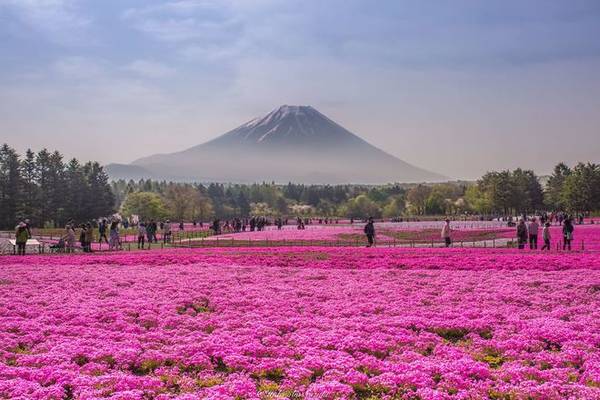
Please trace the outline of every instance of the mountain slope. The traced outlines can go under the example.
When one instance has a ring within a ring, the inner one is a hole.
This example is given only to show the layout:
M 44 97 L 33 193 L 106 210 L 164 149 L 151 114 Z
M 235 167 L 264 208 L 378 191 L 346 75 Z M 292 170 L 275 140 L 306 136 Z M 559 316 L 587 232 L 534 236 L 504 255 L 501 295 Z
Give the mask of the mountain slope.
M 131 165 L 150 172 L 153 176 L 166 179 L 231 182 L 251 182 L 262 181 L 318 183 L 369 183 L 438 181 L 447 180 L 443 176 L 411 165 L 373 146 L 328 118 L 310 106 L 289 106 L 285 105 L 262 117 L 255 119 L 208 142 L 180 152 L 154 155 L 136 160 Z M 118 171 L 123 175 L 123 165 Z M 111 166 L 106 167 L 111 174 Z

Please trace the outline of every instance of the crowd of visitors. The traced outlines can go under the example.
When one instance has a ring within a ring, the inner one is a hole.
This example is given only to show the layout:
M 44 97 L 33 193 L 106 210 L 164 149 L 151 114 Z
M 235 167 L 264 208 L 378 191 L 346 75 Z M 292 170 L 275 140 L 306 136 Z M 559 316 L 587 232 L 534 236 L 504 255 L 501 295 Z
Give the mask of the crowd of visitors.
M 135 228 L 133 235 L 137 234 L 137 249 L 151 248 L 152 243 L 159 243 L 159 234 L 164 245 L 173 240 L 173 226 L 169 219 L 164 221 L 146 220 L 131 220 L 117 216 L 84 223 L 77 226 L 74 221 L 69 221 L 65 226 L 64 232 L 55 244 L 49 246 L 53 250 L 71 253 L 75 251 L 77 242 L 76 234 L 80 234 L 78 241 L 83 252 L 90 253 L 96 236 L 94 232 L 97 228 L 97 244 L 107 243 L 109 250 L 120 250 L 123 246 L 120 229 Z M 554 223 L 562 226 L 562 250 L 571 250 L 575 224 L 584 224 L 584 217 L 581 213 L 574 218 L 563 212 L 543 213 L 537 217 L 521 217 L 517 224 L 512 223 L 513 217 L 500 217 L 511 226 L 516 226 L 517 245 L 520 250 L 528 246 L 532 251 L 537 249 L 540 236 L 543 242 L 542 251 L 551 250 L 552 235 L 550 228 Z M 263 231 L 268 226 L 276 226 L 278 230 L 290 224 L 289 218 L 269 218 L 262 216 L 255 216 L 248 218 L 235 218 L 222 222 L 216 218 L 209 227 L 214 235 L 251 231 Z M 26 219 L 17 224 L 15 231 L 16 253 L 23 256 L 26 251 L 27 241 L 32 238 L 31 222 Z M 298 230 L 303 230 L 308 225 L 317 224 L 322 225 L 339 224 L 339 219 L 329 218 L 308 218 L 296 217 L 295 224 Z M 368 247 L 375 246 L 375 220 L 370 217 L 365 220 L 366 224 L 363 229 Z M 446 248 L 453 245 L 453 231 L 451 227 L 451 220 L 447 217 L 441 231 L 441 237 Z M 181 221 L 176 225 L 180 232 L 185 230 L 185 223 Z M 194 227 L 203 227 L 203 222 L 192 221 Z M 351 217 L 350 224 L 354 224 L 355 220 Z M 403 219 L 393 219 L 392 221 L 399 222 Z
M 520 219 L 516 229 L 518 249 L 524 249 L 528 244 L 530 249 L 534 250 L 538 249 L 538 242 L 540 227 L 542 228 L 542 239 L 544 243 L 541 249 L 547 251 L 551 249 L 551 242 L 552 238 L 550 228 L 552 226 L 551 222 L 555 221 L 562 226 L 562 246 L 563 250 L 572 250 L 573 233 L 575 229 L 573 220 L 570 216 L 566 215 L 556 218 L 542 215 L 539 219 L 535 217 L 527 218 L 525 216 Z M 577 220 L 582 224 L 584 220 Z

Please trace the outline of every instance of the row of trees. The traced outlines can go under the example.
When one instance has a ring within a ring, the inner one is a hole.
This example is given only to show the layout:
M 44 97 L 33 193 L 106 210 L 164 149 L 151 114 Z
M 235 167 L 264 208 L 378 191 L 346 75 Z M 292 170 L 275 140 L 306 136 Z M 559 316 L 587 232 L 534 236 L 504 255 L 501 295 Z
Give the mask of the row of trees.
M 215 183 L 207 185 L 160 182 L 148 180 L 132 181 L 126 182 L 122 180 L 113 182 L 112 187 L 117 199 L 122 201 L 122 211 L 124 215 L 135 214 L 145 219 L 153 219 L 170 218 L 176 220 L 206 220 L 215 217 L 222 219 L 253 215 L 287 216 L 304 215 L 316 215 L 329 217 L 346 215 L 363 218 L 365 207 L 372 211 L 374 216 L 381 216 L 384 208 L 389 203 L 386 213 L 392 216 L 401 212 L 404 202 L 405 189 L 397 185 L 374 187 L 351 185 L 305 185 L 299 184 L 277 185 L 273 183 L 266 183 L 246 185 L 226 185 Z
M 207 185 L 146 180 L 134 181 L 110 181 L 101 166 L 94 162 L 81 163 L 75 159 L 65 162 L 61 153 L 42 150 L 36 154 L 29 149 L 23 157 L 7 145 L 3 145 L 0 150 L 0 228 L 11 228 L 20 220 L 28 217 L 35 226 L 62 226 L 69 220 L 83 222 L 112 214 L 118 210 L 125 216 L 136 214 L 143 218 L 207 221 L 212 218 L 227 219 L 252 215 L 342 217 L 363 218 L 367 216 L 392 218 L 407 215 L 446 215 L 470 213 L 492 215 L 516 215 L 542 210 L 562 210 L 571 212 L 600 211 L 600 165 L 580 163 L 571 169 L 565 164 L 558 164 L 544 186 L 532 171 L 519 169 L 512 171 L 489 172 L 475 183 L 461 182 L 425 185 L 401 184 L 375 186 L 353 185 L 318 185 L 261 183 L 245 185 L 212 183 Z
M 519 169 L 512 171 L 490 172 L 486 174 L 474 185 L 467 188 L 464 198 L 468 208 L 478 213 L 487 214 L 493 214 L 514 215 L 533 212 L 537 210 L 559 210 L 574 213 L 579 213 L 600 210 L 600 165 L 579 163 L 572 169 L 562 162 L 555 167 L 544 188 L 539 179 L 532 171 Z
M 50 152 L 45 149 L 35 153 L 29 149 L 23 158 L 12 148 L 5 144 L 0 149 L 0 228 L 5 229 L 12 229 L 18 221 L 28 218 L 34 226 L 62 226 L 70 219 L 80 222 L 86 221 L 110 214 L 115 208 L 115 200 L 106 174 L 101 166 L 93 161 L 82 164 L 77 160 L 73 159 L 65 163 L 60 152 Z
M 539 177 L 531 170 L 516 169 L 512 171 L 488 172 L 475 183 L 444 183 L 440 184 L 364 186 L 358 185 L 308 185 L 296 184 L 278 185 L 271 183 L 244 185 L 227 185 L 212 183 L 207 186 L 150 181 L 129 182 L 121 181 L 113 182 L 113 189 L 118 199 L 124 199 L 123 211 L 152 218 L 170 217 L 179 220 L 206 220 L 213 217 L 224 219 L 252 215 L 292 216 L 299 215 L 333 217 L 363 218 L 367 216 L 391 218 L 406 215 L 455 215 L 469 213 L 474 214 L 515 216 L 544 210 L 553 211 L 584 212 L 600 210 L 600 165 L 580 163 L 572 169 L 562 163 L 557 165 L 544 188 Z

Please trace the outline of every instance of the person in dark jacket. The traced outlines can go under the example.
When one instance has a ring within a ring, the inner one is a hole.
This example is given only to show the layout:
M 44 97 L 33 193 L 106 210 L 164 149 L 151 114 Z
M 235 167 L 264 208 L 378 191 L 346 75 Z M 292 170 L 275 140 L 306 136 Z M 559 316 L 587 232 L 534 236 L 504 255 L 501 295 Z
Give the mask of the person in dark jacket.
M 87 252 L 88 247 L 87 243 L 86 239 L 87 240 L 86 232 L 87 228 L 85 224 L 82 224 L 80 227 L 81 231 L 80 232 L 79 241 L 83 252 Z
M 364 232 L 367 238 L 368 243 L 367 247 L 372 247 L 374 243 L 375 231 L 374 225 L 372 217 L 369 217 L 368 221 L 364 228 Z
M 521 218 L 517 226 L 517 232 L 518 248 L 520 249 L 524 249 L 526 244 L 528 240 L 528 231 L 527 227 L 523 218 Z
M 109 243 L 106 232 L 107 230 L 107 222 L 105 219 L 101 219 L 98 225 L 99 235 L 99 243 L 102 243 L 103 238 L 104 240 L 107 244 Z
M 574 226 L 571 218 L 566 218 L 564 221 L 562 230 L 563 232 L 563 250 L 566 250 L 568 248 L 569 252 L 571 249 L 571 243 L 573 239 Z

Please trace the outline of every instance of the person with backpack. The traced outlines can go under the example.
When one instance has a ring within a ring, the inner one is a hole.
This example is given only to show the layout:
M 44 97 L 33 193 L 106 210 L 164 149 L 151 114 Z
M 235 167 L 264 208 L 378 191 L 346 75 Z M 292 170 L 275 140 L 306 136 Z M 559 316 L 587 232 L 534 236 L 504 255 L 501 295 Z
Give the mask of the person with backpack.
M 367 238 L 368 243 L 366 247 L 372 247 L 374 243 L 375 231 L 374 225 L 372 216 L 371 218 L 370 216 L 367 223 L 364 228 L 364 232 Z
M 17 249 L 17 254 L 25 256 L 26 250 L 26 246 L 27 242 L 30 238 L 29 229 L 28 231 L 27 226 L 24 222 L 20 222 L 15 229 L 15 241 Z

